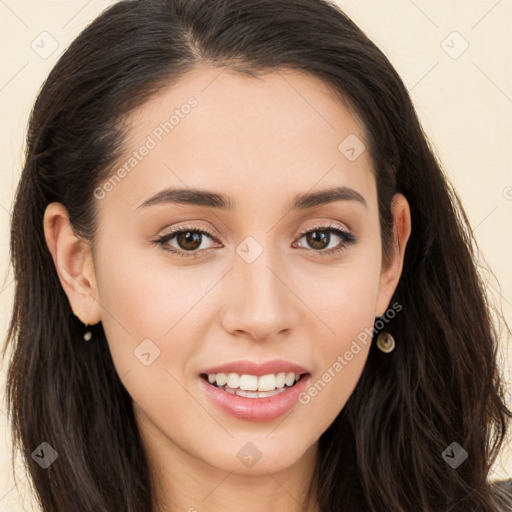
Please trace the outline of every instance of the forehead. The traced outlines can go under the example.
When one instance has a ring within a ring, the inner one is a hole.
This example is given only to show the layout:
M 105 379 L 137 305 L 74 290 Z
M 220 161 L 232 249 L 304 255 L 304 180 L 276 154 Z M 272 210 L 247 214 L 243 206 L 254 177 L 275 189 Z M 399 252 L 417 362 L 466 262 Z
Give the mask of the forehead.
M 124 153 L 116 168 L 124 167 L 123 178 L 109 195 L 128 199 L 130 211 L 136 209 L 148 196 L 167 186 L 189 187 L 222 191 L 233 197 L 235 210 L 237 206 L 236 196 L 242 196 L 246 205 L 249 198 L 269 200 L 286 195 L 291 197 L 308 190 L 333 186 L 350 186 L 366 196 L 371 203 L 374 185 L 369 152 L 364 150 L 364 133 L 362 125 L 326 84 L 317 77 L 285 69 L 275 70 L 257 78 L 237 73 L 228 68 L 219 68 L 203 65 L 188 73 L 177 82 L 165 88 L 131 114 L 127 120 L 128 130 Z M 346 153 L 347 145 L 361 155 Z

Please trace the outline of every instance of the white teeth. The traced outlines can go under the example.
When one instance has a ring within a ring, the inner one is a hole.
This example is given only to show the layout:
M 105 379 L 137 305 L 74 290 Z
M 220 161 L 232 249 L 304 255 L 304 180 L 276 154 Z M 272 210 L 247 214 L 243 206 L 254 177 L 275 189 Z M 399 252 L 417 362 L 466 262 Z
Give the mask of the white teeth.
M 225 387 L 226 389 L 235 390 L 260 392 L 264 394 L 278 390 L 284 390 L 285 385 L 289 387 L 293 385 L 300 379 L 300 375 L 292 372 L 287 373 L 281 372 L 277 374 L 269 374 L 261 376 L 257 376 L 248 374 L 244 374 L 240 375 L 236 373 L 227 373 L 208 374 L 208 383 L 215 384 L 220 388 Z M 250 395 L 256 395 L 255 392 Z
M 288 373 L 286 374 L 285 383 L 286 385 L 291 386 L 295 383 L 295 373 Z
M 224 390 L 236 395 L 241 396 L 248 398 L 263 398 L 273 396 L 281 393 L 285 391 L 285 388 L 278 389 L 271 391 L 262 392 L 260 391 L 256 392 L 246 391 L 239 389 L 228 391 L 229 388 L 225 387 L 224 386 Z
M 259 389 L 258 381 L 258 377 L 256 376 L 244 374 L 239 378 L 239 385 L 240 389 L 248 391 L 255 391 Z
M 286 374 L 283 372 L 282 372 L 276 375 L 276 388 L 280 388 L 284 387 L 285 383 Z
M 275 389 L 276 387 L 276 376 L 273 374 L 268 374 L 270 375 L 266 375 L 259 377 L 257 387 L 258 390 L 262 392 L 271 391 Z
M 227 386 L 234 389 L 239 388 L 240 382 L 240 377 L 238 374 L 234 373 L 229 373 L 227 376 L 227 383 L 226 381 Z
M 223 373 L 218 373 L 217 375 L 213 374 L 214 382 L 216 381 L 218 386 L 222 386 L 226 384 L 227 380 L 227 374 Z M 210 374 L 209 377 L 210 379 Z
M 273 396 L 281 393 L 285 391 L 284 387 L 280 389 L 275 389 L 277 390 L 263 392 L 259 391 L 258 394 L 258 398 L 261 398 Z

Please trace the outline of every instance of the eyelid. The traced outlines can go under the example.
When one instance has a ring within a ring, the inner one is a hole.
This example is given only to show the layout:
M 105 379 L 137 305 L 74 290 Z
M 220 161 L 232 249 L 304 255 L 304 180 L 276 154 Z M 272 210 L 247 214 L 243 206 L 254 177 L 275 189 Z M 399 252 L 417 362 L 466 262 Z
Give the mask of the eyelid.
M 352 231 L 345 226 L 341 226 L 336 224 L 329 220 L 319 221 L 315 223 L 311 226 L 305 229 L 300 232 L 299 236 L 303 236 L 303 235 L 316 230 L 329 230 L 331 229 L 335 231 L 340 231 L 348 235 L 352 235 Z
M 201 226 L 199 225 L 185 224 L 181 225 L 164 230 L 159 236 L 159 238 L 166 237 L 166 236 L 182 232 L 183 231 L 192 231 L 196 232 L 205 233 L 212 238 L 219 238 L 217 234 L 213 232 L 210 228 Z

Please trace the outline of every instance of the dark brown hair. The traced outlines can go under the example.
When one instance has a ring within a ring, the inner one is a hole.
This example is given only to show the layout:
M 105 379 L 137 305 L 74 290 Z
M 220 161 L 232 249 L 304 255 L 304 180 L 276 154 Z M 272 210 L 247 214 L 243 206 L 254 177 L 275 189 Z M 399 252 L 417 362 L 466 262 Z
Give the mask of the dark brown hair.
M 97 224 L 94 190 L 111 175 L 127 134 L 122 121 L 138 106 L 202 62 L 256 76 L 273 70 L 293 69 L 319 78 L 351 106 L 363 123 L 377 183 L 383 252 L 386 261 L 393 248 L 392 196 L 397 191 L 405 195 L 411 207 L 412 231 L 406 250 L 402 275 L 393 299 L 403 308 L 385 327 L 397 340 L 396 350 L 385 355 L 372 344 L 364 371 L 345 407 L 320 439 L 315 476 L 318 482 L 318 502 L 322 512 L 356 511 L 441 512 L 511 510 L 512 496 L 488 482 L 489 471 L 506 436 L 511 411 L 505 406 L 505 394 L 497 365 L 498 333 L 492 319 L 492 306 L 478 271 L 477 246 L 464 210 L 422 130 L 406 88 L 387 58 L 336 5 L 322 0 L 122 0 L 105 11 L 84 30 L 65 51 L 45 81 L 33 109 L 28 130 L 26 157 L 13 208 L 10 246 L 16 286 L 13 312 L 4 350 L 12 348 L 7 385 L 9 409 L 12 418 L 14 447 L 21 450 L 43 512 L 95 511 L 108 512 L 140 512 L 152 510 L 152 483 L 129 396 L 114 368 L 101 323 L 93 327 L 95 344 L 82 343 L 83 325 L 72 313 L 44 239 L 43 218 L 46 206 L 55 200 L 66 206 L 74 231 L 93 245 Z M 55 448 L 60 456 L 49 468 L 43 470 L 30 455 L 43 441 Z M 446 463 L 441 454 L 454 441 L 470 454 L 456 470 Z

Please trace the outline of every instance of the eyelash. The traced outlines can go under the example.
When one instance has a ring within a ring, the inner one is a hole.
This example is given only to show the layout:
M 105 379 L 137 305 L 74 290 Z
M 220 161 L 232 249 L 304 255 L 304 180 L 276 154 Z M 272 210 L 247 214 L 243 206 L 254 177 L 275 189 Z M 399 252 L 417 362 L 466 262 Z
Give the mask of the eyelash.
M 215 240 L 217 240 L 213 233 L 206 229 L 199 229 L 193 226 L 181 226 L 153 241 L 159 245 L 161 245 L 163 250 L 181 257 L 190 258 L 194 258 L 203 257 L 209 254 L 214 248 L 200 250 L 190 251 L 177 250 L 166 245 L 168 241 L 175 237 L 175 236 L 184 232 L 191 232 L 197 234 L 206 235 Z M 311 251 L 322 257 L 332 256 L 340 254 L 346 250 L 348 246 L 356 244 L 358 240 L 352 233 L 340 229 L 336 226 L 331 224 L 327 224 L 314 227 L 299 234 L 299 240 L 305 235 L 317 231 L 327 231 L 333 233 L 342 239 L 341 247 L 326 250 L 306 249 L 308 252 Z M 202 256 L 198 253 L 207 253 Z

